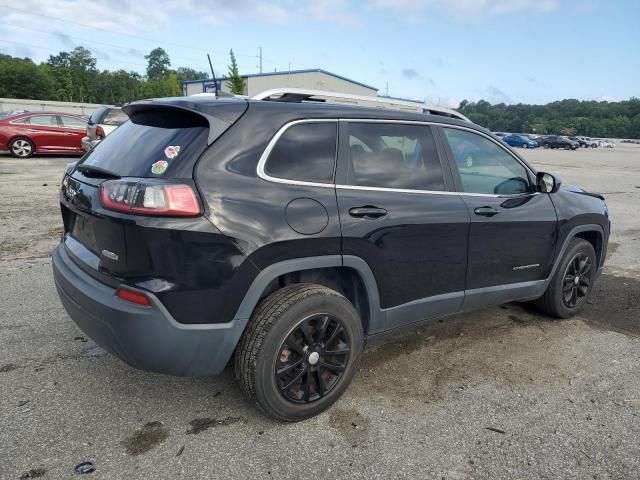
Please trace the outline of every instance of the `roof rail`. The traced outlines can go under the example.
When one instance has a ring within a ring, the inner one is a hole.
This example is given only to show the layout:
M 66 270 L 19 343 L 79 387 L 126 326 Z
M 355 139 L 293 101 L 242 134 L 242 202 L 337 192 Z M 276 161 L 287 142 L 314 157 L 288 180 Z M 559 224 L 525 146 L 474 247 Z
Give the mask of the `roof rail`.
M 464 121 L 471 122 L 466 116 L 452 109 L 418 102 L 371 96 L 350 94 L 329 91 L 295 88 L 273 88 L 250 97 L 255 100 L 275 101 L 296 103 L 307 102 L 321 102 L 387 109 L 446 116 Z

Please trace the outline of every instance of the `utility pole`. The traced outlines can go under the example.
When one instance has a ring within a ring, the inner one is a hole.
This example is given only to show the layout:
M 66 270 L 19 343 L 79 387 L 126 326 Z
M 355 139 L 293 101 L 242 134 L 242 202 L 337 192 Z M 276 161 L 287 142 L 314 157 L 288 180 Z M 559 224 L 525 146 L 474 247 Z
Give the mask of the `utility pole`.
M 262 52 L 262 47 L 258 47 L 258 55 L 255 57 L 257 57 L 259 61 L 259 66 L 258 64 L 259 70 L 259 72 L 262 73 L 263 71 Z
M 387 96 L 388 98 L 389 94 L 389 85 L 387 80 L 386 85 L 386 91 L 385 96 Z

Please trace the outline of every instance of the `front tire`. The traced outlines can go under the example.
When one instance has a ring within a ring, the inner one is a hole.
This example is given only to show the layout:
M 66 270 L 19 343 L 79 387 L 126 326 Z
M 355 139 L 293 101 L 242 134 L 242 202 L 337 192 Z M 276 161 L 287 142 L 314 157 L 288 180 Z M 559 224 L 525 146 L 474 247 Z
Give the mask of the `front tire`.
M 19 137 L 12 140 L 9 144 L 9 151 L 12 156 L 20 158 L 29 158 L 35 154 L 35 145 L 28 138 Z
M 582 238 L 573 238 L 545 293 L 536 303 L 537 309 L 551 316 L 559 318 L 568 318 L 577 314 L 586 302 L 591 292 L 597 268 L 597 261 L 595 252 L 592 244 Z
M 363 333 L 361 321 L 351 303 L 336 291 L 317 284 L 291 284 L 271 294 L 258 305 L 237 348 L 235 356 L 235 373 L 242 390 L 265 413 L 279 420 L 293 422 L 307 419 L 328 409 L 346 390 L 360 363 L 363 346 Z

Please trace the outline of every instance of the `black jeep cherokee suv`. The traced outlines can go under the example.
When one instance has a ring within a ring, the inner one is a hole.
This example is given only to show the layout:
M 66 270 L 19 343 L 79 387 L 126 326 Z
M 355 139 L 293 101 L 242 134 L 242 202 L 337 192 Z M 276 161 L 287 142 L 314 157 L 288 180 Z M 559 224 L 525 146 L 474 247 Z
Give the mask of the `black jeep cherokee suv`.
M 417 322 L 512 301 L 536 301 L 542 311 L 557 317 L 571 317 L 585 302 L 605 259 L 610 226 L 606 204 L 599 195 L 562 188 L 552 175 L 539 172 L 497 138 L 474 124 L 441 116 L 348 106 L 194 97 L 135 102 L 123 108 L 131 118 L 78 162 L 68 166 L 61 188 L 60 199 L 65 234 L 52 259 L 58 295 L 70 316 L 95 342 L 136 368 L 177 375 L 210 375 L 220 373 L 234 355 L 235 373 L 244 392 L 267 414 L 288 421 L 302 420 L 325 410 L 345 391 L 358 366 L 365 341 Z

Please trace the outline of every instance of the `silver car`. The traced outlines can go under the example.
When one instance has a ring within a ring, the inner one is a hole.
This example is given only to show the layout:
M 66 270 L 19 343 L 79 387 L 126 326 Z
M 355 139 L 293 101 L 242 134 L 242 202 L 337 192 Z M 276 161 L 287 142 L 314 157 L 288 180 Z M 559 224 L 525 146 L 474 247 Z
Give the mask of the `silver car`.
M 123 123 L 128 120 L 128 116 L 120 107 L 102 106 L 95 110 L 88 121 L 86 130 L 87 136 L 83 137 L 82 142 L 83 149 L 87 151 L 91 150 L 96 145 L 105 137 Z

